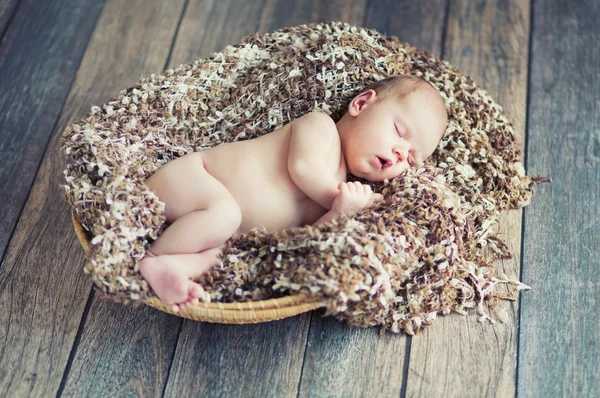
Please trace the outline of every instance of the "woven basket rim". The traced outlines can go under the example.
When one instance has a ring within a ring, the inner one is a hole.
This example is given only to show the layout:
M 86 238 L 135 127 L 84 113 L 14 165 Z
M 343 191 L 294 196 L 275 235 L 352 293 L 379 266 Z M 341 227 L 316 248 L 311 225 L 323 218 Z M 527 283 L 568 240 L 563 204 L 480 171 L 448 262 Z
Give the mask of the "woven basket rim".
M 325 306 L 325 304 L 304 294 L 298 294 L 289 296 L 258 301 L 225 303 L 212 303 L 201 302 L 189 309 L 176 312 L 169 309 L 168 305 L 155 296 L 144 301 L 145 304 L 171 314 L 191 319 L 223 323 L 255 323 L 276 320 L 306 312 Z M 91 247 L 86 230 L 76 217 L 75 210 L 71 207 L 71 216 L 77 238 L 84 251 L 88 253 Z

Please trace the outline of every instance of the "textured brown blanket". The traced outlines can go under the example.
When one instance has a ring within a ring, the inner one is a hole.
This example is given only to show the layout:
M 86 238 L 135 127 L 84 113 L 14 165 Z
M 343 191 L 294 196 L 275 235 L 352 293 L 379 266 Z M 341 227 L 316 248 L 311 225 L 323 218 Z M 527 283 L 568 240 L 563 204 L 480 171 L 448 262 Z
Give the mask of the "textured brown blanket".
M 498 297 L 513 298 L 525 285 L 494 275 L 493 257 L 509 255 L 495 231 L 499 212 L 528 204 L 536 181 L 524 174 L 511 126 L 496 103 L 468 77 L 432 55 L 369 30 L 337 22 L 290 27 L 269 34 L 256 34 L 205 59 L 141 79 L 136 86 L 123 91 L 102 106 L 94 106 L 87 118 L 70 125 L 61 137 L 61 149 L 67 156 L 65 195 L 81 223 L 94 235 L 91 254 L 84 265 L 99 291 L 120 302 L 141 301 L 153 295 L 137 271 L 150 239 L 156 239 L 165 226 L 164 206 L 143 181 L 166 163 L 189 152 L 265 134 L 310 111 L 319 110 L 340 118 L 352 97 L 371 82 L 396 74 L 414 74 L 427 80 L 440 90 L 449 110 L 449 122 L 445 136 L 426 166 L 384 183 L 368 183 L 385 199 L 370 209 L 315 228 L 302 226 L 269 235 L 257 229 L 227 243 L 222 264 L 203 276 L 201 283 L 214 301 L 230 302 L 266 299 L 303 292 L 327 301 L 327 312 L 360 327 L 381 325 L 381 331 L 412 333 L 429 324 L 441 313 L 460 312 L 476 307 L 483 320 L 482 302 Z M 497 284 L 508 284 L 512 293 L 499 294 Z M 489 248 L 494 255 L 485 259 L 484 249 Z

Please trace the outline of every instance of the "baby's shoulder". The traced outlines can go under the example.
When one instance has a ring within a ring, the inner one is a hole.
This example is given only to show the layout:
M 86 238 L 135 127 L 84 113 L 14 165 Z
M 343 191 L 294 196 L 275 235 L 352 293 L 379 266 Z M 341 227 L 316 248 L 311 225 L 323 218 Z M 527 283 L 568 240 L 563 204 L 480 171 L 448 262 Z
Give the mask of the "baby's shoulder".
M 316 139 L 320 140 L 323 139 L 323 134 L 333 139 L 338 136 L 336 124 L 333 119 L 328 115 L 322 112 L 315 112 L 315 111 L 306 114 L 299 118 L 294 120 L 291 124 L 292 132 L 303 138 L 311 140 Z
M 325 113 L 316 111 L 313 111 L 308 113 L 293 121 L 294 124 L 318 125 L 324 127 L 330 127 L 335 128 L 335 122 L 330 116 Z

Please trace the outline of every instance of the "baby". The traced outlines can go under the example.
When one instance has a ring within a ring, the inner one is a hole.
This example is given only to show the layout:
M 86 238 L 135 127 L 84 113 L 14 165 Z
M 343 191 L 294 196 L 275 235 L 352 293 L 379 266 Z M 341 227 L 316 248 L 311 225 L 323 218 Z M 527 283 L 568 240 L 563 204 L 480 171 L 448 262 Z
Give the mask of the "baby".
M 155 172 L 145 183 L 165 205 L 167 227 L 151 246 L 147 256 L 140 262 L 140 272 L 159 298 L 175 311 L 196 305 L 204 291 L 194 280 L 216 264 L 225 242 L 258 226 L 271 231 L 306 225 L 316 226 L 344 214 L 350 215 L 369 207 L 382 199 L 381 195 L 373 193 L 370 187 L 359 182 L 346 182 L 347 173 L 371 181 L 381 181 L 396 177 L 411 167 L 418 167 L 433 153 L 446 129 L 447 115 L 445 103 L 435 88 L 423 80 L 409 76 L 396 76 L 374 83 L 353 99 L 343 117 L 336 123 L 324 113 L 311 112 L 270 133 L 253 139 L 224 144 L 198 152 L 193 152 L 170 162 Z

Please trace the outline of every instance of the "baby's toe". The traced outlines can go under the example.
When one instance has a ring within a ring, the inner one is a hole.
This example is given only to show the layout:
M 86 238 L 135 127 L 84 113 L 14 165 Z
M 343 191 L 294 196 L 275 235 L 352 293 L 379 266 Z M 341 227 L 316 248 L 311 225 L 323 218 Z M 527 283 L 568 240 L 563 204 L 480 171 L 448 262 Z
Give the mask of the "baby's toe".
M 204 290 L 200 285 L 194 282 L 193 281 L 190 285 L 189 290 L 189 297 L 191 300 L 200 298 L 203 294 Z
M 200 297 L 200 299 L 204 302 L 209 303 L 211 302 L 211 298 L 210 293 L 209 293 L 204 290 L 203 291 Z
M 186 310 L 197 304 L 198 304 L 199 300 L 197 299 L 191 299 L 182 304 L 180 304 L 181 309 L 185 309 Z

